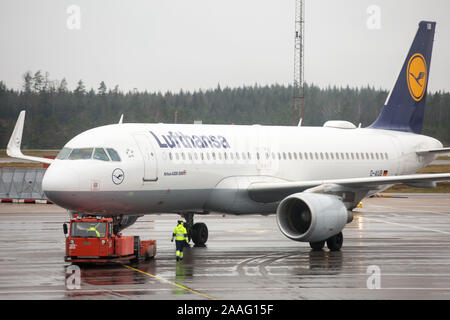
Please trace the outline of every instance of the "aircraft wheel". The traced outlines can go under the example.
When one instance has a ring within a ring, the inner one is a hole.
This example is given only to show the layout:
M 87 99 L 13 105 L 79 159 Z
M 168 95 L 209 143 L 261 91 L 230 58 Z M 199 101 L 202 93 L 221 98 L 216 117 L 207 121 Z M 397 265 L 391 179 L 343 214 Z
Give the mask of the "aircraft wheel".
M 322 250 L 325 245 L 325 241 L 319 241 L 317 242 L 310 242 L 310 247 L 314 250 Z
M 208 237 L 208 229 L 205 223 L 195 223 L 193 226 L 192 239 L 196 247 L 197 246 L 204 246 L 207 241 Z
M 341 231 L 340 233 L 334 236 L 333 236 L 326 240 L 327 245 L 331 252 L 332 251 L 338 251 L 341 249 L 343 242 L 343 235 Z

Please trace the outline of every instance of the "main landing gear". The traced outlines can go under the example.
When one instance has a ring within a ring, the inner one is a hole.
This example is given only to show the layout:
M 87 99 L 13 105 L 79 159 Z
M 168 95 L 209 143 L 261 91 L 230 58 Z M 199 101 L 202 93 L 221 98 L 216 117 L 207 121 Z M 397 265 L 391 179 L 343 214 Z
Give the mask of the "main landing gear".
M 340 233 L 334 236 L 333 236 L 326 240 L 315 242 L 310 242 L 310 245 L 313 250 L 322 250 L 326 241 L 327 246 L 330 250 L 331 251 L 338 251 L 341 249 L 343 242 L 343 235 L 341 231 Z
M 181 215 L 186 219 L 186 228 L 188 232 L 188 238 L 194 242 L 194 246 L 199 247 L 204 247 L 208 239 L 208 229 L 205 223 L 194 223 L 194 218 L 193 220 L 194 213 L 186 213 Z

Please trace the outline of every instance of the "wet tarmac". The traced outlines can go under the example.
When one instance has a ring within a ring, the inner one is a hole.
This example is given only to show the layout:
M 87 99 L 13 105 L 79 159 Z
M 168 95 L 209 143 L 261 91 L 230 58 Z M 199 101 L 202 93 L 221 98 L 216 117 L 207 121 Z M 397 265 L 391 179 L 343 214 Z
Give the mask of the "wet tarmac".
M 169 241 L 178 216 L 174 215 L 156 215 L 141 217 L 137 223 L 125 230 L 124 235 L 139 235 L 143 239 L 157 239 L 158 253 L 155 259 L 135 264 L 128 263 L 96 266 L 81 266 L 79 278 L 75 268 L 64 262 L 64 237 L 61 224 L 69 218 L 64 210 L 54 205 L 24 204 L 0 204 L 0 299 L 186 299 L 190 300 L 231 299 L 271 300 L 314 299 L 450 299 L 450 195 L 409 195 L 404 197 L 365 199 L 363 208 L 355 210 L 355 220 L 344 229 L 344 246 L 340 252 L 312 251 L 307 243 L 296 243 L 286 238 L 279 232 L 274 216 L 250 216 L 242 217 L 215 215 L 194 217 L 197 222 L 205 222 L 209 229 L 209 240 L 205 248 L 187 248 L 183 262 L 175 262 L 174 244 Z

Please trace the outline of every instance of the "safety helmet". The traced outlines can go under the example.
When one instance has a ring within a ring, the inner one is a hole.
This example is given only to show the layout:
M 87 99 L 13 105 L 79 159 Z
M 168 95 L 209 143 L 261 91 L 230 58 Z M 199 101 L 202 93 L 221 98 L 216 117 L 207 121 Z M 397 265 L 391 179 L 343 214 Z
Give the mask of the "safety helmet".
M 177 220 L 179 221 L 176 223 L 181 224 L 184 222 L 182 220 Z

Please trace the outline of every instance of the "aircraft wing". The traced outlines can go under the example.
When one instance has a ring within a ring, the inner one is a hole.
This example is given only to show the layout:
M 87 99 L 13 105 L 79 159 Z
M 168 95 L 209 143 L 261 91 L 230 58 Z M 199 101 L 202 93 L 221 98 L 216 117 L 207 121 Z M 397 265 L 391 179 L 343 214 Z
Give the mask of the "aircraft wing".
M 294 182 L 273 182 L 269 183 L 263 182 L 260 183 L 256 182 L 251 184 L 248 188 L 248 192 L 251 199 L 258 202 L 268 203 L 280 201 L 290 194 L 301 192 L 311 188 L 323 185 L 331 185 L 331 184 L 350 187 L 353 188 L 369 188 L 373 186 L 378 186 L 404 183 L 410 185 L 419 184 L 427 182 L 450 181 L 450 173 L 444 173 L 440 174 L 419 174 L 392 176 L 374 177 L 352 178 L 339 179 L 321 180 L 302 181 Z
M 6 151 L 7 155 L 11 157 L 21 159 L 39 162 L 49 164 L 50 164 L 55 160 L 46 158 L 40 157 L 29 156 L 23 155 L 20 149 L 21 145 L 23 130 L 24 127 L 25 111 L 21 111 L 20 113 L 13 132 L 10 138 Z
M 438 154 L 442 153 L 443 154 L 450 153 L 450 148 L 441 148 L 439 149 L 435 149 L 419 151 L 415 152 L 419 155 L 432 154 Z

